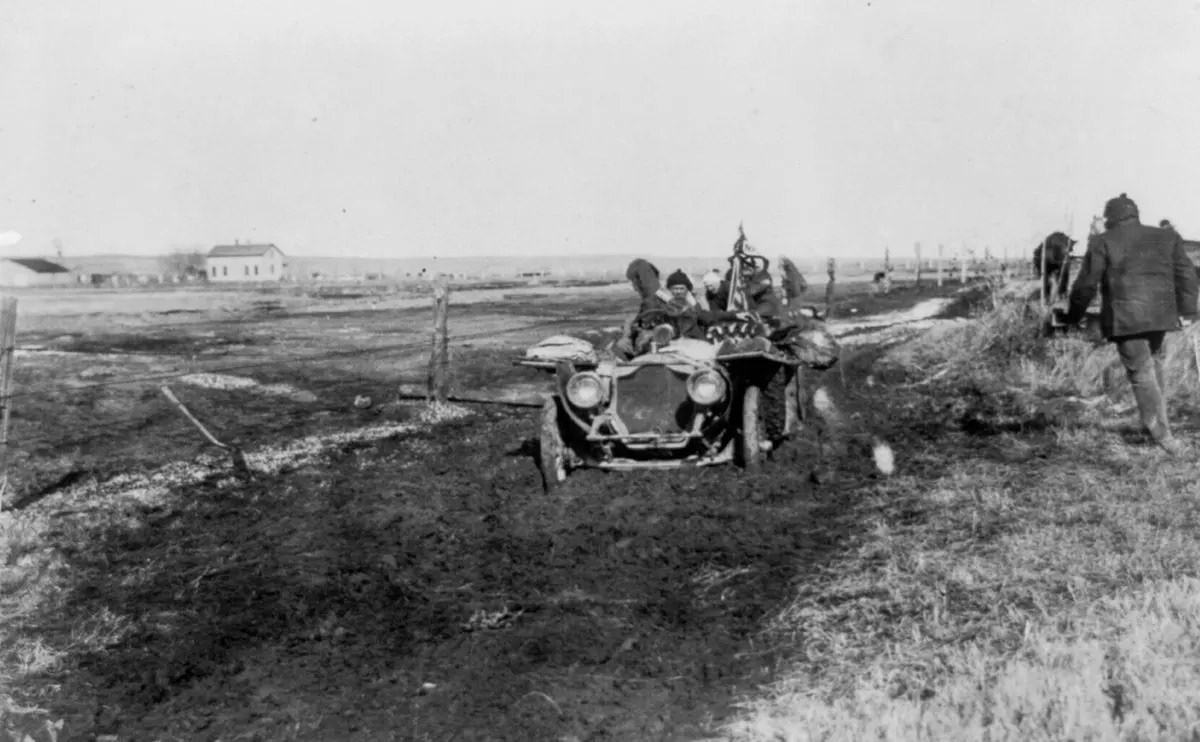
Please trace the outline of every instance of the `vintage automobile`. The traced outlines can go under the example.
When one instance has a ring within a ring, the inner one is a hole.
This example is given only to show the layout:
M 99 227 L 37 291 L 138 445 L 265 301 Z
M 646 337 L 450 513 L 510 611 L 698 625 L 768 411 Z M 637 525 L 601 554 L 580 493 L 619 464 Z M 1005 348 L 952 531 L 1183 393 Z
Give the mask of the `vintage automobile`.
M 803 278 L 790 261 L 784 259 L 784 290 L 790 309 L 763 300 L 771 292 L 767 258 L 753 252 L 740 225 L 725 278 L 721 313 L 708 315 L 704 340 L 689 337 L 680 318 L 646 306 L 625 328 L 642 328 L 623 349 L 615 343 L 602 353 L 585 341 L 565 336 L 552 337 L 533 347 L 517 363 L 554 373 L 554 388 L 542 407 L 537 433 L 540 467 L 547 492 L 559 486 L 572 468 L 622 469 L 706 466 L 735 462 L 748 470 L 758 469 L 767 454 L 804 429 L 806 410 L 804 371 L 829 368 L 838 358 L 837 344 L 823 326 L 818 309 L 793 305 L 805 289 Z M 779 310 L 764 316 L 751 308 L 762 306 Z
M 705 466 L 734 462 L 754 471 L 769 452 L 802 429 L 805 417 L 803 363 L 775 346 L 766 336 L 736 343 L 716 343 L 691 339 L 675 339 L 629 360 L 598 354 L 583 347 L 569 357 L 552 359 L 534 352 L 516 363 L 554 373 L 554 389 L 541 410 L 538 427 L 539 463 L 546 491 L 553 491 L 573 468 L 623 469 Z

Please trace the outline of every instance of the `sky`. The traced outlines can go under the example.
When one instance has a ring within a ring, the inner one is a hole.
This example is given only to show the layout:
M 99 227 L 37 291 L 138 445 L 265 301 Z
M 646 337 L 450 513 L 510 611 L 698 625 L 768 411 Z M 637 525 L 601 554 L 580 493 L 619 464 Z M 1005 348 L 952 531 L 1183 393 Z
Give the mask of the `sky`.
M 22 235 L 4 254 L 152 254 L 237 241 L 273 242 L 289 254 L 391 258 L 470 255 L 636 253 L 679 256 L 727 254 L 740 222 L 758 250 L 795 257 L 911 255 L 916 244 L 1018 253 L 1057 229 L 1082 239 L 1105 200 L 1125 191 L 1140 205 L 1146 223 L 1169 217 L 1186 236 L 1200 236 L 1200 0 L 1006 0 L 809 0 L 799 2 L 472 0 L 413 3 L 393 0 L 5 0 L 0 5 L 0 232 Z

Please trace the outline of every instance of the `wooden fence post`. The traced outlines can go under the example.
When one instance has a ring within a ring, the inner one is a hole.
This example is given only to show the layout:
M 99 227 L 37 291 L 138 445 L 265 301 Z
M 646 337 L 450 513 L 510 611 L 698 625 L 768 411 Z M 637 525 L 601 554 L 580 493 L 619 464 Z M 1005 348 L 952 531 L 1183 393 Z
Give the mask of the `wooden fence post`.
M 959 256 L 960 260 L 960 284 L 964 286 L 967 282 L 968 274 L 968 263 L 969 257 L 966 243 L 964 242 L 961 247 Z
M 1047 252 L 1046 239 L 1041 242 L 1041 251 L 1039 283 L 1039 288 L 1041 300 L 1040 303 L 1043 310 L 1045 309 L 1047 303 L 1046 280 L 1045 281 Z
M 832 317 L 834 298 L 836 263 L 835 258 L 830 257 L 827 261 L 827 267 L 828 281 L 826 289 L 825 301 L 826 307 L 826 318 Z
M 919 241 L 914 244 L 916 264 L 915 286 L 918 293 L 922 287 L 922 277 L 923 263 L 921 251 L 921 244 Z
M 11 387 L 14 368 L 16 321 L 17 317 L 17 297 L 6 296 L 0 299 L 0 405 L 3 409 L 0 413 L 0 511 L 4 508 L 7 501 L 8 479 L 8 469 L 9 429 L 11 406 Z
M 427 401 L 445 402 L 449 391 L 448 317 L 449 287 L 443 278 L 439 277 L 435 280 L 433 288 L 434 312 L 431 355 L 428 369 L 427 386 Z
M 942 265 L 944 249 L 944 245 L 940 242 L 937 249 L 936 264 L 936 285 L 940 288 L 943 284 L 943 265 Z

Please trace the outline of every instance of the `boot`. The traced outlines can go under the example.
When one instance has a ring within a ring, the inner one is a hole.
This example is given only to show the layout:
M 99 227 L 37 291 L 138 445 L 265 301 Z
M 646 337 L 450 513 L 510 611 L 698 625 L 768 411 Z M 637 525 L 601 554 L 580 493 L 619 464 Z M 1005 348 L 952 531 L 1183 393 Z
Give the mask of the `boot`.
M 1186 453 L 1187 447 L 1185 443 L 1172 435 L 1160 438 L 1156 440 L 1157 445 L 1166 452 L 1170 457 L 1178 457 Z

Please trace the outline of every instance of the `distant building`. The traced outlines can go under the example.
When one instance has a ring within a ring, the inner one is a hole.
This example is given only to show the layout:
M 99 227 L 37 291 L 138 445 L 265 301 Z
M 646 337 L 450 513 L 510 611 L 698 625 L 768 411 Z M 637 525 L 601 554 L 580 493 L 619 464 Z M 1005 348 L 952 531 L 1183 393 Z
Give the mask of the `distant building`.
M 69 269 L 57 263 L 38 258 L 0 258 L 0 286 L 15 287 L 67 286 L 73 283 Z
M 218 245 L 213 247 L 206 256 L 206 271 L 209 282 L 257 282 L 278 281 L 283 279 L 286 265 L 282 251 L 273 244 L 236 244 L 230 245 Z

